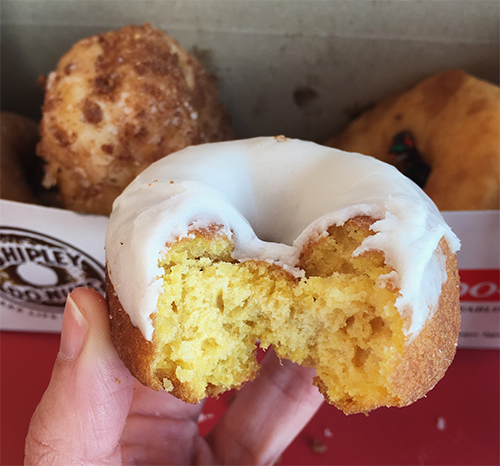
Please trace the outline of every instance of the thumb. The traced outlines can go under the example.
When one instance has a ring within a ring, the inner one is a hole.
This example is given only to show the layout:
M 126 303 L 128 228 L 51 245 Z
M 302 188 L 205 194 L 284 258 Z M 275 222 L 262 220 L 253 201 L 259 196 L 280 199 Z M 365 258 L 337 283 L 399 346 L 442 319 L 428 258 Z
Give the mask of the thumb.
M 31 465 L 110 464 L 121 464 L 119 441 L 130 406 L 133 389 L 133 379 L 117 355 L 110 338 L 109 319 L 105 300 L 98 292 L 88 289 L 80 288 L 75 290 L 68 296 L 63 317 L 60 348 L 49 385 L 31 420 L 25 446 L 25 464 Z

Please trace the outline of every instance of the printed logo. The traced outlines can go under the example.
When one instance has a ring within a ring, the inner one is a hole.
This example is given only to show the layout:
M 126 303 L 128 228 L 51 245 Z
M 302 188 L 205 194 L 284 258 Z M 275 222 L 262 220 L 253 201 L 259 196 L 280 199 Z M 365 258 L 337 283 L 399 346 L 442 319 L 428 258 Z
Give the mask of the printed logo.
M 500 270 L 496 269 L 489 269 L 485 270 L 459 270 L 461 282 L 460 297 L 461 301 L 471 302 L 474 301 L 484 301 L 493 302 L 500 301 Z
M 47 314 L 54 316 L 62 315 L 67 295 L 77 287 L 84 286 L 92 288 L 104 294 L 105 290 L 105 280 L 104 267 L 89 255 L 69 244 L 43 234 L 23 229 L 11 227 L 0 227 L 0 292 L 1 304 L 19 312 L 26 311 L 34 315 L 47 316 Z

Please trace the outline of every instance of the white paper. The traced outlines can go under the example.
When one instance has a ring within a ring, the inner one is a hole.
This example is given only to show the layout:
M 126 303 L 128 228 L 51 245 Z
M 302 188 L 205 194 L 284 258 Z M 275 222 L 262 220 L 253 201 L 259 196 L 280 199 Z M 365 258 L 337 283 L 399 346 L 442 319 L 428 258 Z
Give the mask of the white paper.
M 0 200 L 0 330 L 59 332 L 61 328 L 63 310 L 67 294 L 73 289 L 80 286 L 87 286 L 95 289 L 104 294 L 104 238 L 108 220 L 105 216 L 85 215 L 63 210 Z

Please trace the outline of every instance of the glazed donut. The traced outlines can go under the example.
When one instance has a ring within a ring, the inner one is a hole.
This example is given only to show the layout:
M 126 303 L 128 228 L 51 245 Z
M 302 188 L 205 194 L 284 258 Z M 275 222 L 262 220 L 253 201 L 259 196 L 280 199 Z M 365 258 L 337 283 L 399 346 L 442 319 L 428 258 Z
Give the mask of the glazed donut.
M 459 70 L 444 71 L 423 81 L 404 94 L 384 99 L 351 123 L 340 135 L 327 141 L 326 145 L 347 151 L 370 155 L 394 165 L 420 185 L 441 210 L 484 210 L 500 208 L 500 90 L 497 86 L 475 78 Z
M 0 197 L 3 199 L 27 203 L 36 203 L 36 198 L 28 180 L 27 170 L 36 157 L 36 145 L 39 140 L 37 123 L 23 116 L 8 112 L 0 112 L 0 129 L 1 133 L 0 140 L 1 145 L 0 150 L 1 157 L 0 176 L 1 174 L 0 189 Z
M 213 81 L 196 58 L 181 48 L 179 44 L 167 34 L 148 25 L 128 27 L 87 38 L 76 43 L 60 60 L 55 71 L 48 75 L 41 125 L 41 140 L 37 151 L 46 162 L 45 187 L 57 186 L 60 191 L 61 202 L 67 208 L 78 211 L 102 214 L 110 214 L 113 200 L 134 177 L 155 160 L 190 145 L 229 139 L 232 135 L 225 110 L 219 101 Z
M 460 320 L 456 255 L 459 243 L 428 196 L 394 168 L 371 157 L 350 154 L 312 143 L 278 137 L 216 143 L 190 147 L 160 160 L 140 174 L 115 201 L 106 236 L 107 287 L 112 339 L 122 360 L 138 380 L 156 390 L 166 390 L 190 404 L 243 384 L 257 375 L 256 342 L 263 348 L 273 347 L 278 356 L 316 369 L 315 383 L 328 401 L 348 413 L 367 412 L 380 406 L 406 406 L 421 397 L 438 382 L 454 357 Z

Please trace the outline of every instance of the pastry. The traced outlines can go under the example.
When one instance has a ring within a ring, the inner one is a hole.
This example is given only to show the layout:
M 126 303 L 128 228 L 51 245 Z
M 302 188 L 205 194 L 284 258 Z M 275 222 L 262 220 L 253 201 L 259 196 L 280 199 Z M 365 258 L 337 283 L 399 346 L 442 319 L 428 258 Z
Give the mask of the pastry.
M 450 70 L 435 75 L 421 82 L 405 93 L 382 100 L 355 120 L 339 136 L 326 140 L 326 145 L 348 151 L 369 155 L 396 166 L 423 188 L 441 210 L 487 210 L 500 208 L 500 87 L 469 75 L 459 70 Z
M 119 30 L 86 38 L 75 44 L 60 60 L 55 71 L 47 76 L 42 120 L 40 125 L 41 139 L 37 152 L 46 162 L 45 187 L 58 186 L 62 205 L 70 210 L 109 215 L 115 198 L 132 179 L 154 161 L 190 145 L 230 139 L 232 135 L 228 122 L 227 112 L 219 101 L 212 77 L 207 74 L 198 60 L 186 51 L 170 36 L 148 24 L 142 26 L 128 26 Z
M 165 389 L 186 402 L 194 403 L 232 388 L 237 388 L 255 377 L 259 367 L 255 357 L 257 341 L 263 349 L 272 346 L 279 356 L 316 370 L 315 383 L 328 401 L 347 413 L 366 412 L 381 406 L 406 406 L 426 394 L 443 375 L 454 357 L 460 324 L 459 283 L 455 254 L 460 244 L 430 199 L 414 184 L 393 167 L 370 157 L 346 153 L 317 144 L 279 137 L 270 137 L 201 145 L 188 148 L 160 160 L 141 173 L 115 201 L 106 236 L 107 287 L 112 339 L 120 356 L 135 377 L 155 390 Z

